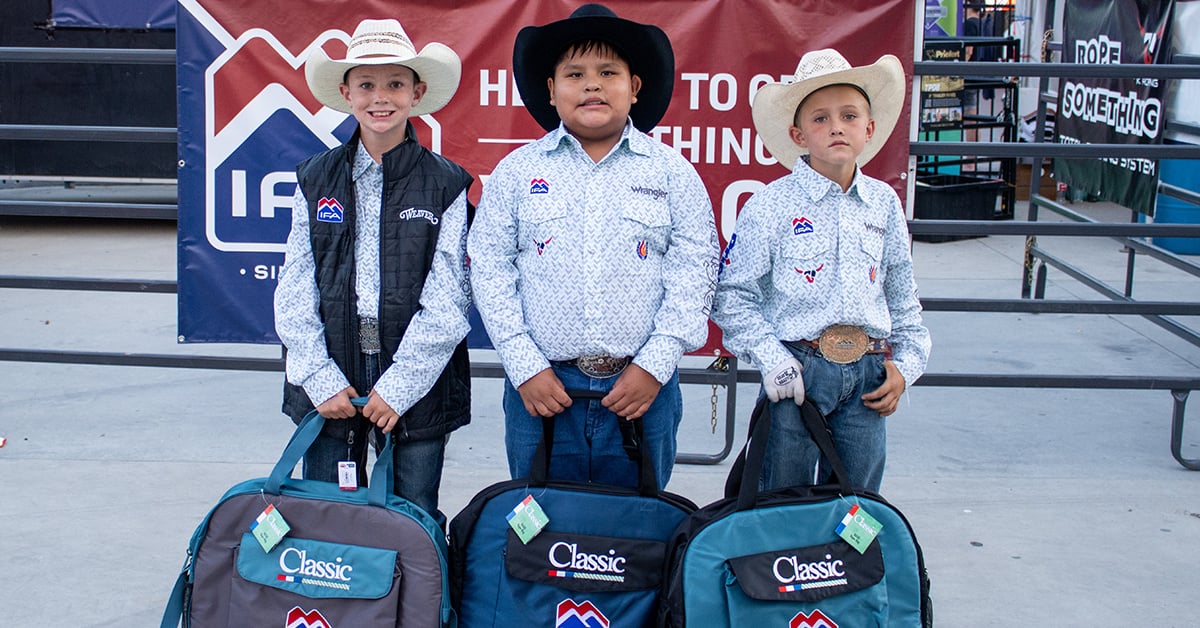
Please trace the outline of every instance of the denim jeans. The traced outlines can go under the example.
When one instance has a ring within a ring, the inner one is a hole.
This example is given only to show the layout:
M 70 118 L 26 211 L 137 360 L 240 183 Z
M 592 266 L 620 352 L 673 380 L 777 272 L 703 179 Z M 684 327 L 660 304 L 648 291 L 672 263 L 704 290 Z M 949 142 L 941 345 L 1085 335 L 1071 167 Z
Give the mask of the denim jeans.
M 858 362 L 842 365 L 825 360 L 813 347 L 789 345 L 789 349 L 800 363 L 807 396 L 825 416 L 831 428 L 836 449 L 846 468 L 852 486 L 878 492 L 882 478 L 886 455 L 886 421 L 878 413 L 865 406 L 860 397 L 882 385 L 885 375 L 883 354 L 866 354 Z M 768 439 L 761 485 L 763 489 L 822 483 L 828 479 L 831 472 L 826 461 L 818 466 L 820 454 L 801 418 L 799 408 L 791 398 L 770 404 L 772 424 Z
M 619 421 L 623 420 L 605 408 L 599 400 L 574 400 L 572 406 L 555 419 L 554 439 L 549 477 L 553 479 L 636 487 L 638 483 L 638 466 L 624 451 Z M 682 416 L 682 400 L 677 373 L 660 390 L 656 398 L 642 418 L 644 429 L 643 446 L 648 447 L 660 490 L 665 487 L 671 476 L 676 452 L 676 435 Z M 533 456 L 542 437 L 542 419 L 528 413 L 517 390 L 506 380 L 503 401 L 506 420 L 505 442 L 510 472 L 513 478 L 529 478 Z M 609 392 L 619 377 L 601 379 L 589 377 L 572 366 L 554 364 L 553 371 L 567 389 Z
M 394 492 L 431 514 L 444 527 L 445 517 L 438 509 L 438 493 L 443 467 L 447 436 L 430 439 L 393 443 L 393 460 Z M 360 487 L 367 486 L 367 443 L 374 442 L 375 454 L 379 454 L 388 436 L 360 416 L 350 419 L 336 419 L 356 422 L 357 428 L 352 430 L 348 438 L 333 438 L 323 432 L 305 454 L 303 465 L 303 479 L 338 482 L 337 465 L 339 461 L 354 460 L 358 469 Z M 371 381 L 376 381 L 379 375 L 378 356 L 363 354 L 364 365 Z

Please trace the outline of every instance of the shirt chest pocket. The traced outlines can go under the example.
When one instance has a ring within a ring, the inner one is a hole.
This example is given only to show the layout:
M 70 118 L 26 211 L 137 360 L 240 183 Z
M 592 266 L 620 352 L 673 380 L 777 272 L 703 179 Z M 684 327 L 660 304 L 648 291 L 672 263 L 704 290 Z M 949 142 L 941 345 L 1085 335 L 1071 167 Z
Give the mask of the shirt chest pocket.
M 540 254 L 553 238 L 562 237 L 568 214 L 568 208 L 560 203 L 548 202 L 549 199 L 537 198 L 521 204 L 518 208 L 518 220 L 521 250 L 537 250 Z
M 883 257 L 884 241 L 883 236 L 872 233 L 868 233 L 860 240 L 860 252 L 869 262 L 876 263 L 881 262 Z
M 659 257 L 666 253 L 671 225 L 670 209 L 664 202 L 638 198 L 625 204 L 622 208 L 621 227 L 625 241 L 635 247 L 637 254 L 643 258 L 652 255 Z
M 800 288 L 817 284 L 819 279 L 830 269 L 833 261 L 833 243 L 830 239 L 822 238 L 815 234 L 807 234 L 799 236 L 789 236 L 781 239 L 777 253 L 778 263 L 774 264 L 774 277 L 776 286 Z

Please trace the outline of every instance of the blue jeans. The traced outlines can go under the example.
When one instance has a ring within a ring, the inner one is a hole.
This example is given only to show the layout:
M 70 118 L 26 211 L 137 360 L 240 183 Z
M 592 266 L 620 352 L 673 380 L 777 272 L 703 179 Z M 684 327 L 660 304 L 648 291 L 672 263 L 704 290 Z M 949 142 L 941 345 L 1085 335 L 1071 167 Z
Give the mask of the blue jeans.
M 846 468 L 852 486 L 878 492 L 881 484 L 886 455 L 886 420 L 876 412 L 865 406 L 860 397 L 882 385 L 885 379 L 884 354 L 867 354 L 853 364 L 837 364 L 824 359 L 817 350 L 806 346 L 789 346 L 789 349 L 800 363 L 807 396 L 825 416 L 831 428 L 836 449 Z M 818 464 L 820 454 L 801 418 L 799 408 L 791 398 L 770 404 L 772 424 L 768 439 L 761 485 L 766 490 L 781 487 L 822 483 L 829 479 L 830 471 L 827 463 Z
M 438 509 L 438 491 L 443 470 L 446 436 L 431 439 L 393 443 L 393 460 L 394 492 L 429 513 L 444 527 L 445 517 Z M 349 438 L 334 438 L 323 432 L 305 454 L 302 469 L 304 479 L 334 482 L 338 481 L 337 465 L 339 461 L 354 460 L 358 470 L 360 486 L 367 486 L 367 443 L 375 442 L 375 453 L 379 454 L 389 435 L 384 435 L 380 429 L 359 416 L 346 421 L 355 421 L 360 427 L 351 431 Z M 378 379 L 378 356 L 363 354 L 364 366 L 372 383 Z
M 597 400 L 574 400 L 573 405 L 555 419 L 554 439 L 549 477 L 553 479 L 636 487 L 638 483 L 638 466 L 624 451 L 619 422 L 623 420 L 608 410 Z M 643 445 L 648 448 L 660 490 L 665 487 L 670 478 L 676 453 L 676 435 L 682 416 L 682 400 L 677 373 L 660 390 L 656 398 L 642 418 L 644 429 Z M 517 391 L 506 378 L 503 401 L 506 420 L 505 442 L 510 473 L 514 479 L 529 477 L 533 456 L 542 437 L 542 419 L 528 413 Z M 587 376 L 574 367 L 556 364 L 551 367 L 567 390 L 609 391 L 619 378 L 598 379 Z

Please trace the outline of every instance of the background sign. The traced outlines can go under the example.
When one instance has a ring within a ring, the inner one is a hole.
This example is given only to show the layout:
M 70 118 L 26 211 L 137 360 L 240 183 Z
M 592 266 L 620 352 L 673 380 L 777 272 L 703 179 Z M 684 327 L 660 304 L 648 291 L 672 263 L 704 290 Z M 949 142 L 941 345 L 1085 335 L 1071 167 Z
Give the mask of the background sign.
M 1057 142 L 1065 143 L 1161 144 L 1167 117 L 1164 104 L 1165 81 L 1157 79 L 1061 79 L 1056 124 Z M 1153 64 L 1165 62 L 1170 43 L 1170 24 L 1174 0 L 1068 0 L 1064 10 L 1064 62 L 1092 64 Z M 1079 194 L 1114 202 L 1152 216 L 1158 180 L 1158 162 L 1152 159 L 1109 158 L 1101 160 L 1055 159 L 1055 178 L 1075 188 Z
M 463 60 L 463 78 L 456 96 L 444 110 L 414 121 L 421 142 L 459 163 L 482 182 L 498 161 L 517 146 L 544 134 L 522 105 L 511 74 L 512 45 L 520 27 L 565 19 L 581 2 L 488 0 L 362 1 L 353 3 L 246 0 L 180 0 L 177 27 L 180 150 L 179 197 L 179 334 L 182 342 L 275 342 L 272 297 L 290 223 L 290 200 L 295 188 L 294 166 L 305 157 L 345 141 L 355 126 L 352 117 L 321 107 L 310 95 L 304 81 L 303 60 L 318 46 L 339 59 L 360 19 L 397 15 L 418 48 L 436 40 L 453 48 Z M 801 54 L 810 49 L 837 47 L 853 65 L 868 64 L 887 52 L 899 56 L 911 80 L 915 8 L 910 0 L 815 0 L 802 3 L 674 0 L 647 2 L 623 0 L 606 3 L 622 18 L 659 25 L 671 38 L 677 59 L 674 98 L 664 118 L 651 134 L 679 151 L 696 166 L 711 196 L 723 247 L 732 231 L 737 210 L 750 194 L 787 172 L 766 153 L 751 123 L 751 98 L 762 84 L 792 77 Z M 909 106 L 905 106 L 897 130 L 866 171 L 893 184 L 903 200 L 908 157 Z M 720 350 L 719 332 L 712 326 L 704 354 Z M 478 323 L 470 340 L 472 346 L 487 346 Z M 472 201 L 478 201 L 481 184 L 472 186 Z
M 175 0 L 121 0 L 117 2 L 110 0 L 52 0 L 52 17 L 56 27 L 114 28 L 121 29 L 170 29 L 175 27 L 176 5 Z

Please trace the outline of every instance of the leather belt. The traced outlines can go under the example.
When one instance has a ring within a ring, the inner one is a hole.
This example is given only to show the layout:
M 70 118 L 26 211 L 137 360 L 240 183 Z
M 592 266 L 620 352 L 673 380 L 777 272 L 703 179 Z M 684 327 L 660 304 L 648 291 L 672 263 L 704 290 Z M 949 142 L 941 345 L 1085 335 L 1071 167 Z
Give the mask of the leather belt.
M 576 367 L 583 373 L 593 378 L 605 379 L 617 376 L 632 362 L 632 358 L 628 356 L 622 357 L 613 356 L 606 354 L 583 356 L 573 360 L 562 361 L 555 363 Z
M 377 318 L 359 317 L 358 322 L 358 334 L 360 351 L 365 354 L 377 354 L 381 352 L 381 345 L 379 329 L 379 322 Z
M 815 341 L 802 339 L 794 342 L 818 350 L 823 357 L 831 362 L 842 364 L 850 364 L 858 361 L 864 355 L 870 353 L 890 353 L 891 349 L 890 344 L 887 339 L 871 339 L 860 327 L 848 325 L 833 325 L 823 331 L 819 338 Z

